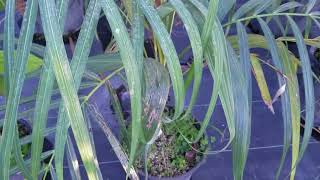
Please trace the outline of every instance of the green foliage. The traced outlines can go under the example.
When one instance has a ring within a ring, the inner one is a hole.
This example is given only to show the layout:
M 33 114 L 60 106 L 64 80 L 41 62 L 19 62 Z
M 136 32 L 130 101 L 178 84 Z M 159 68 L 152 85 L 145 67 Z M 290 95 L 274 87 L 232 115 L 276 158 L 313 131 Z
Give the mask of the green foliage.
M 273 111 L 272 100 L 259 57 L 251 54 L 251 49 L 260 48 L 270 52 L 273 61 L 267 65 L 274 69 L 278 79 L 279 87 L 287 87 L 280 95 L 284 128 L 284 147 L 279 169 L 275 178 L 278 178 L 292 143 L 291 180 L 295 175 L 295 170 L 304 153 L 310 138 L 314 115 L 314 91 L 311 64 L 306 45 L 319 48 L 319 39 L 309 39 L 311 24 L 320 27 L 320 13 L 312 10 L 317 0 L 309 1 L 305 4 L 295 1 L 288 2 L 269 0 L 249 0 L 236 9 L 236 0 L 178 0 L 164 1 L 126 0 L 119 6 L 115 0 L 86 0 L 86 14 L 70 65 L 62 39 L 62 31 L 68 6 L 68 0 L 49 1 L 45 0 L 28 0 L 19 37 L 17 42 L 14 35 L 15 19 L 15 0 L 0 1 L 0 9 L 5 8 L 3 49 L 0 53 L 0 94 L 7 96 L 6 100 L 5 117 L 1 124 L 4 128 L 0 140 L 0 179 L 8 180 L 10 174 L 19 171 L 28 179 L 37 179 L 41 169 L 40 162 L 46 156 L 55 153 L 55 169 L 50 168 L 51 174 L 57 174 L 57 179 L 63 179 L 63 160 L 67 144 L 67 159 L 77 162 L 72 143 L 68 139 L 71 127 L 80 155 L 90 179 L 101 179 L 101 173 L 97 164 L 93 138 L 81 107 L 81 100 L 77 94 L 83 76 L 88 75 L 94 82 L 95 88 L 88 94 L 83 103 L 88 102 L 95 92 L 110 78 L 124 69 L 125 75 L 121 77 L 126 81 L 131 100 L 131 123 L 127 136 L 131 139 L 129 147 L 129 167 L 133 163 L 136 155 L 141 153 L 144 148 L 157 143 L 156 139 L 161 126 L 164 133 L 175 137 L 175 144 L 168 143 L 173 156 L 171 163 L 178 171 L 184 169 L 189 163 L 182 154 L 192 150 L 192 145 L 199 144 L 198 150 L 205 151 L 208 141 L 203 135 L 207 129 L 218 99 L 220 99 L 225 114 L 230 140 L 222 149 L 207 152 L 213 154 L 221 152 L 232 145 L 234 179 L 242 180 L 250 145 L 252 104 L 251 96 L 252 86 L 251 67 L 253 70 L 263 99 L 268 107 Z M 30 102 L 20 98 L 26 75 L 33 74 L 40 75 L 40 81 L 37 94 L 30 98 L 36 100 L 33 122 L 33 135 L 27 139 L 32 145 L 31 159 L 23 159 L 26 147 L 21 145 L 16 128 L 16 121 L 24 112 L 18 112 L 19 105 L 24 102 Z M 185 81 L 178 54 L 171 36 L 171 31 L 176 15 L 180 18 L 187 32 L 194 59 Z M 120 52 L 88 57 L 93 40 L 98 19 L 101 11 L 106 16 L 114 36 L 114 48 Z M 201 124 L 196 124 L 190 114 L 197 98 L 202 76 L 202 67 L 207 64 L 215 84 L 211 93 L 209 107 Z M 47 48 L 37 48 L 37 55 L 43 55 L 43 61 L 30 54 L 33 47 L 32 39 L 39 8 L 47 45 Z M 170 112 L 170 118 L 152 120 L 148 130 L 148 120 L 154 113 L 160 118 L 167 100 L 169 86 L 173 87 L 176 112 Z M 144 47 L 143 42 L 145 29 L 151 32 L 154 44 L 157 63 L 152 63 L 143 56 Z M 42 139 L 50 131 L 55 133 L 56 139 L 54 152 L 42 152 Z M 58 123 L 54 130 L 45 129 L 49 110 L 53 107 L 59 107 Z M 300 113 L 303 107 L 300 102 L 300 94 L 304 94 L 306 101 L 306 120 L 304 137 L 300 139 Z M 263 35 L 248 34 L 245 27 L 253 20 L 260 24 Z M 193 82 L 192 98 L 186 113 L 184 111 L 186 89 Z M 62 101 L 50 103 L 56 79 Z M 305 92 L 299 92 L 296 69 L 301 67 Z M 278 40 L 270 28 L 270 22 L 275 22 L 283 34 Z M 295 22 L 295 16 L 306 20 L 306 28 L 303 34 Z M 288 50 L 287 42 L 295 43 L 298 47 L 299 59 Z M 106 70 L 115 71 L 103 81 L 91 72 L 102 73 Z M 12 158 L 16 161 L 16 166 L 10 167 L 7 162 Z M 70 169 L 79 176 L 79 172 L 71 162 Z M 236 35 L 229 35 L 229 29 L 236 27 Z M 152 105 L 151 111 L 147 106 Z M 149 161 L 148 168 L 152 167 Z

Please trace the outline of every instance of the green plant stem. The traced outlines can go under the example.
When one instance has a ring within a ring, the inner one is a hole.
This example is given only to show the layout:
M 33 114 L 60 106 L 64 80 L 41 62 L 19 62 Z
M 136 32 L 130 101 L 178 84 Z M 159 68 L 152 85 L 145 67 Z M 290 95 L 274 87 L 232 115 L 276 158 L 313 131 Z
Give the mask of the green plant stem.
M 120 72 L 124 69 L 124 67 L 120 67 L 122 68 L 119 68 L 110 74 L 102 80 L 99 83 L 91 92 L 90 90 L 90 93 L 85 97 L 83 102 L 81 103 L 83 104 L 87 103 L 89 99 L 93 96 L 98 89 L 106 83 L 106 81 L 107 81 L 112 78 L 112 77 Z

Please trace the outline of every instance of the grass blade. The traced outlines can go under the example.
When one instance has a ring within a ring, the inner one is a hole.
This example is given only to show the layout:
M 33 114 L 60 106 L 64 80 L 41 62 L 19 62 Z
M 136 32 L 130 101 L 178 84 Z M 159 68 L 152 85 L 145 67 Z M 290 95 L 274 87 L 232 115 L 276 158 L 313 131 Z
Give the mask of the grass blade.
M 1 137 L 0 155 L 0 178 L 5 180 L 9 178 L 9 173 L 10 163 L 6 162 L 10 162 L 12 146 L 14 142 L 14 139 L 16 128 L 18 112 L 18 107 L 22 89 L 23 84 L 25 77 L 26 66 L 28 59 L 32 43 L 32 39 L 33 35 L 37 12 L 38 5 L 37 0 L 32 0 L 27 3 L 26 11 L 23 22 L 17 50 L 16 60 L 12 67 L 9 82 L 11 87 L 15 87 L 8 91 L 8 97 L 6 110 L 5 115 L 5 119 L 3 127 L 3 133 Z M 8 34 L 7 40 L 11 40 L 13 42 L 7 44 L 11 49 L 6 52 L 5 53 L 6 58 L 12 58 L 11 53 L 14 49 L 13 44 L 14 41 L 11 36 L 9 31 Z M 13 150 L 18 152 L 17 146 L 14 146 Z M 14 59 L 7 59 L 8 62 Z M 19 157 L 15 158 L 19 160 Z M 7 5 L 10 6 L 10 3 Z M 20 165 L 23 166 L 23 164 Z
M 14 41 L 15 37 L 14 33 L 15 31 L 14 26 L 15 28 L 15 0 L 8 0 L 7 2 L 6 0 L 5 10 L 4 29 L 4 34 L 5 34 L 3 43 L 4 47 L 4 60 L 5 58 L 4 65 L 5 69 L 4 67 L 5 72 L 4 75 L 5 83 L 6 95 L 10 94 L 9 93 L 9 84 L 10 86 L 9 78 L 12 77 L 10 73 L 11 73 L 15 59 L 14 56 L 15 46 Z
M 144 18 L 140 8 L 137 1 L 139 0 L 133 0 L 132 3 L 133 9 L 132 28 L 132 42 L 134 50 L 136 57 L 135 57 L 137 62 L 140 74 L 140 78 L 142 79 L 143 65 L 144 58 L 143 54 L 144 46 Z
M 314 92 L 314 87 L 313 83 L 312 72 L 309 55 L 302 35 L 297 25 L 292 18 L 288 16 L 289 23 L 296 39 L 297 39 L 297 45 L 299 53 L 301 64 L 303 74 L 303 78 L 304 86 L 305 90 L 306 118 L 304 130 L 304 134 L 301 145 L 299 155 L 299 159 L 298 157 L 297 163 L 300 161 L 307 147 L 308 143 L 310 139 L 313 126 L 314 118 L 315 107 Z M 293 175 L 289 178 L 293 179 L 294 177 L 294 173 L 290 173 Z M 294 164 L 295 168 L 296 164 Z
M 202 65 L 203 57 L 203 50 L 201 42 L 201 38 L 199 30 L 196 23 L 193 18 L 191 13 L 189 12 L 181 1 L 182 0 L 172 0 L 174 1 L 170 1 L 170 2 L 177 12 L 179 16 L 182 20 L 184 23 L 184 25 L 189 37 L 193 53 L 194 59 L 193 66 L 194 81 L 193 85 L 193 89 L 189 106 L 185 113 L 185 117 L 186 116 L 191 113 L 194 104 L 195 104 L 199 89 L 201 81 L 202 75 L 202 69 L 203 63 Z M 208 30 L 210 31 L 213 29 L 211 28 Z
M 284 92 L 286 93 L 281 97 L 282 104 L 286 104 L 290 105 L 290 110 L 291 114 L 286 114 L 282 115 L 285 117 L 287 116 L 293 120 L 291 120 L 292 124 L 290 124 L 286 127 L 284 127 L 284 132 L 285 136 L 289 136 L 290 135 L 286 135 L 287 131 L 292 131 L 287 129 L 293 128 L 291 129 L 296 132 L 296 129 L 300 129 L 300 100 L 298 82 L 296 74 L 297 73 L 297 69 L 294 60 L 294 55 L 290 54 L 286 46 L 282 43 L 278 43 L 278 47 L 280 56 L 283 62 L 285 76 L 287 77 L 288 92 Z M 284 147 L 283 154 L 280 164 L 276 177 L 276 179 L 279 179 L 280 173 L 282 169 L 283 165 L 285 161 L 285 155 L 287 150 L 289 149 L 285 148 Z M 290 138 L 288 137 L 284 137 L 288 139 Z M 299 136 L 299 134 L 296 135 Z M 293 138 L 296 139 L 298 138 Z
M 306 14 L 310 13 L 313 8 L 315 5 L 317 1 L 318 0 L 309 0 L 308 4 L 306 6 L 306 13 L 305 11 Z
M 237 23 L 237 30 L 239 39 L 240 55 L 240 62 L 230 46 L 230 62 L 233 74 L 233 89 L 235 100 L 235 127 L 236 133 L 232 148 L 233 156 L 233 169 L 234 179 L 239 180 L 243 179 L 243 174 L 245 167 L 246 162 L 249 148 L 251 132 L 251 74 L 250 55 L 248 43 L 247 39 L 247 34 L 245 28 L 241 23 Z
M 78 90 L 81 83 L 82 75 L 84 74 L 86 65 L 88 58 L 95 33 L 94 32 L 97 26 L 99 15 L 101 8 L 100 4 L 97 0 L 93 0 L 89 2 L 89 3 L 82 27 L 79 36 L 78 41 L 76 45 L 73 57 L 71 61 L 71 70 L 73 77 L 75 85 L 76 90 Z M 58 126 L 56 136 L 55 147 L 56 151 L 55 160 L 55 164 L 57 169 L 56 174 L 59 179 L 63 179 L 63 162 L 64 150 L 65 144 L 67 139 L 68 129 L 70 125 L 70 119 L 68 118 L 66 110 L 63 103 L 61 103 L 59 108 L 59 112 L 57 126 Z
M 277 176 L 277 179 L 282 167 L 282 165 L 289 147 L 291 139 L 292 137 L 292 165 L 295 164 L 298 156 L 299 148 L 299 133 L 300 129 L 293 125 L 297 124 L 300 120 L 298 120 L 291 116 L 292 111 L 289 107 L 290 107 L 289 97 L 288 96 L 288 92 L 286 92 L 282 98 L 282 110 L 283 110 L 282 114 L 284 121 L 284 128 L 285 126 L 284 135 L 284 147 L 281 160 L 280 165 Z M 275 39 L 267 25 L 261 18 L 257 18 L 261 26 L 267 41 L 272 58 L 274 64 L 276 68 L 280 69 L 280 71 L 283 71 L 283 65 L 281 62 Z M 278 79 L 279 85 L 280 87 L 286 83 L 283 78 L 278 73 Z M 289 130 L 288 127 L 293 127 Z
M 208 64 L 210 71 L 213 76 L 215 80 L 215 84 L 214 89 L 212 92 L 210 103 L 204 120 L 199 133 L 197 136 L 196 140 L 201 136 L 209 123 L 211 117 L 219 94 L 220 99 L 224 109 L 229 130 L 230 136 L 229 141 L 226 146 L 219 150 L 215 151 L 208 152 L 208 154 L 215 154 L 220 152 L 226 149 L 231 143 L 235 135 L 234 120 L 234 116 L 233 114 L 234 110 L 233 99 L 233 95 L 231 90 L 230 67 L 227 62 L 228 56 L 226 41 L 224 33 L 220 23 L 218 19 L 214 17 L 213 22 L 214 22 L 211 39 L 208 44 L 208 47 L 205 52 L 205 56 L 208 60 Z M 201 20 L 206 18 L 208 11 L 204 6 L 199 5 L 198 1 L 193 0 L 189 0 L 193 5 L 202 15 L 197 19 L 200 27 L 202 27 L 205 21 Z M 190 140 L 186 139 L 190 144 Z M 191 12 L 196 13 L 196 10 Z M 219 49 L 219 47 L 220 46 L 223 48 Z M 215 59 L 221 59 L 216 61 Z M 220 84 L 221 82 L 221 87 L 219 88 Z M 219 46 L 214 46 L 218 44 Z M 226 51 L 221 51 L 223 49 Z M 224 81 L 220 80 L 224 79 Z M 200 23 L 203 22 L 203 24 Z
M 77 94 L 74 82 L 64 46 L 62 36 L 62 31 L 54 27 L 58 22 L 56 11 L 55 3 L 52 1 L 39 0 L 41 18 L 43 23 L 44 32 L 46 39 L 48 43 L 47 45 L 49 49 L 50 59 L 53 66 L 54 71 L 65 106 L 68 115 L 73 132 L 80 154 L 88 175 L 88 179 L 98 179 L 98 174 L 99 170 L 96 166 L 94 162 L 94 155 L 92 146 L 91 146 L 89 134 L 83 115 Z
M 137 64 L 137 60 L 135 60 L 135 54 L 125 25 L 122 19 L 119 11 L 117 6 L 114 1 L 110 0 L 104 0 L 101 2 L 103 10 L 110 25 L 112 31 L 120 50 L 120 53 L 127 77 L 131 101 L 132 128 L 130 153 L 129 162 L 129 167 L 130 169 L 134 161 L 139 141 L 141 137 L 141 111 L 142 106 L 141 101 L 141 83 L 140 78 L 139 68 Z
M 217 14 L 219 0 L 214 0 L 216 1 L 210 1 L 208 10 L 207 11 L 205 21 L 201 34 L 202 46 L 203 44 L 204 49 L 206 49 L 206 47 L 211 35 L 213 27 L 213 23 L 215 20 L 216 12 Z
M 44 58 L 44 66 L 43 66 L 36 97 L 35 109 L 34 113 L 33 126 L 32 140 L 31 153 L 31 158 L 32 162 L 31 169 L 32 175 L 35 180 L 38 176 L 40 171 L 41 166 L 40 157 L 40 153 L 42 150 L 44 139 L 44 131 L 47 121 L 48 110 L 50 109 L 50 105 L 51 97 L 53 90 L 55 79 L 52 65 L 50 62 L 49 57 L 50 57 L 48 49 L 45 49 Z M 59 7 L 58 11 L 59 18 L 58 20 L 60 24 L 60 29 L 64 29 L 63 28 L 68 5 L 70 0 L 60 0 L 58 6 Z

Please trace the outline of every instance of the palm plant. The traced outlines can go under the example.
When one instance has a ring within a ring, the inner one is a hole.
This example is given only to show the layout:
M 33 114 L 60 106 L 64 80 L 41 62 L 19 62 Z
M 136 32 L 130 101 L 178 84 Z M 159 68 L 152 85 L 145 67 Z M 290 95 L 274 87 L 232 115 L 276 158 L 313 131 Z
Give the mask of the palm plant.
M 175 113 L 172 119 L 166 119 L 158 123 L 171 123 L 183 115 L 186 90 L 193 80 L 193 89 L 191 101 L 185 112 L 190 113 L 197 97 L 205 61 L 215 81 L 209 106 L 198 135 L 195 139 L 185 139 L 189 143 L 196 142 L 201 138 L 207 127 L 218 98 L 222 103 L 230 135 L 229 142 L 221 149 L 208 152 L 215 155 L 232 145 L 233 157 L 233 171 L 235 179 L 242 179 L 250 144 L 252 81 L 251 69 L 253 69 L 264 101 L 271 110 L 273 101 L 267 87 L 261 66 L 262 59 L 249 51 L 254 48 L 261 48 L 269 51 L 272 57 L 272 66 L 276 71 L 280 88 L 274 100 L 281 96 L 282 112 L 284 127 L 284 149 L 277 176 L 278 178 L 291 143 L 292 144 L 291 179 L 295 177 L 295 170 L 305 151 L 310 138 L 314 115 L 314 101 L 313 78 L 307 46 L 319 47 L 318 40 L 309 38 L 311 24 L 319 25 L 319 11 L 311 11 L 317 2 L 313 0 L 303 3 L 292 1 L 286 2 L 271 0 L 250 0 L 236 9 L 236 0 L 172 0 L 168 1 L 162 0 L 149 1 L 141 0 L 126 0 L 121 3 L 111 0 L 87 0 L 86 12 L 72 58 L 69 64 L 62 36 L 62 32 L 69 0 L 27 0 L 20 35 L 16 41 L 14 33 L 15 0 L 7 0 L 5 6 L 6 16 L 3 42 L 4 60 L 4 79 L 6 99 L 5 116 L 2 122 L 3 130 L 0 139 L 0 179 L 9 179 L 10 174 L 20 171 L 26 179 L 37 179 L 40 174 L 50 171 L 57 179 L 63 179 L 63 161 L 65 149 L 74 173 L 73 178 L 79 180 L 80 176 L 77 161 L 68 129 L 71 128 L 79 152 L 89 179 L 103 179 L 98 164 L 93 140 L 88 128 L 88 123 L 85 110 L 88 105 L 88 100 L 99 86 L 103 85 L 111 76 L 90 84 L 97 87 L 84 98 L 78 97 L 77 90 L 86 83 L 81 79 L 89 71 L 100 72 L 102 63 L 103 70 L 111 70 L 116 74 L 124 69 L 131 98 L 131 111 L 132 123 L 130 152 L 128 166 L 131 167 L 136 156 L 139 143 L 147 144 L 157 132 L 158 127 L 147 131 L 144 127 L 149 115 L 144 113 L 146 99 L 152 103 L 154 109 L 165 104 L 159 100 L 167 98 L 167 93 L 159 93 L 158 101 L 153 101 L 149 91 L 151 87 L 143 73 L 150 68 L 165 68 L 169 71 L 159 71 L 170 76 L 175 98 Z M 42 66 L 38 73 L 40 80 L 37 92 L 31 99 L 35 100 L 32 122 L 33 132 L 25 141 L 32 142 L 31 159 L 23 159 L 20 148 L 22 141 L 17 137 L 16 122 L 23 112 L 17 111 L 20 104 L 31 100 L 21 96 L 23 83 L 26 78 L 26 66 L 30 52 L 38 51 L 43 60 Z M 119 54 L 106 54 L 89 59 L 89 51 L 95 35 L 95 31 L 101 10 L 106 17 L 110 25 Z M 190 45 L 194 58 L 188 72 L 183 74 L 180 64 L 179 58 L 170 35 L 174 18 L 176 14 L 180 17 L 188 34 Z M 300 93 L 298 89 L 297 68 L 302 70 L 306 104 L 305 109 L 305 127 L 304 136 L 300 140 L 300 112 L 302 108 L 300 102 Z M 155 54 L 159 64 L 145 63 L 144 50 L 144 34 L 145 28 L 153 34 Z M 38 10 L 39 8 L 47 45 L 44 49 L 31 44 Z M 55 146 L 53 151 L 41 153 L 44 136 L 55 132 Z M 46 128 L 49 108 L 59 108 L 57 124 L 54 128 Z M 260 25 L 263 35 L 248 34 L 245 27 L 253 21 Z M 295 42 L 299 52 L 298 59 L 288 49 L 287 42 Z M 270 23 L 275 23 L 282 32 L 282 37 L 276 38 L 270 28 Z M 52 155 L 55 165 L 41 166 L 42 159 Z M 295 21 L 297 17 L 305 19 L 306 25 L 303 33 Z M 53 93 L 61 93 L 61 100 L 50 102 Z M 16 159 L 16 167 L 10 167 L 9 161 L 12 156 Z M 232 28 L 236 28 L 236 33 L 229 33 Z M 162 115 L 163 108 L 156 113 Z M 153 90 L 159 91 L 161 86 Z M 55 79 L 59 87 L 55 86 Z

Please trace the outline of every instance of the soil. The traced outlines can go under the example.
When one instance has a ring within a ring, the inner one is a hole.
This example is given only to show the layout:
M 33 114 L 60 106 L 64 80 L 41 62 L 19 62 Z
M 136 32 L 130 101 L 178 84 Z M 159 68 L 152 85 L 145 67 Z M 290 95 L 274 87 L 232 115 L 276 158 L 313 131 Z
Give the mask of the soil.
M 162 129 L 163 132 L 151 147 L 148 157 L 147 164 L 148 172 L 150 176 L 173 177 L 181 175 L 187 172 L 197 165 L 203 158 L 203 152 L 207 151 L 208 142 L 207 138 L 203 137 L 199 142 L 191 145 L 187 143 L 183 137 L 179 132 L 182 132 L 183 135 L 192 140 L 197 134 L 199 130 L 196 121 L 192 118 L 173 123 L 164 125 Z M 139 169 L 143 169 L 143 161 L 140 159 L 136 165 Z M 176 128 L 179 127 L 179 130 Z

